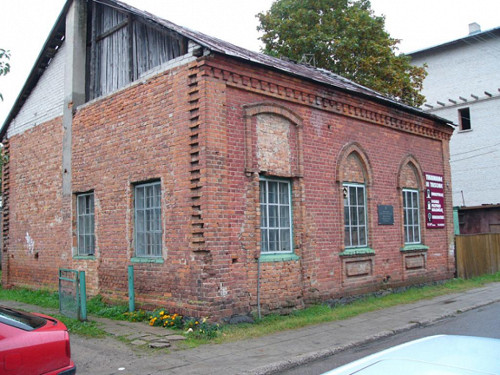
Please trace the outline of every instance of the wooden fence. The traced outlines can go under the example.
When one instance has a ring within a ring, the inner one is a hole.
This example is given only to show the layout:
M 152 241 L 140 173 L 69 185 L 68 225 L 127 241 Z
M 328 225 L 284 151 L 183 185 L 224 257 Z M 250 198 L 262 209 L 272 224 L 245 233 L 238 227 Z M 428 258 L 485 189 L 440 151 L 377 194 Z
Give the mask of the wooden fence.
M 500 271 L 500 234 L 496 233 L 486 233 L 488 234 L 460 235 L 456 235 L 456 250 L 457 276 L 465 279 L 486 274 L 492 274 Z

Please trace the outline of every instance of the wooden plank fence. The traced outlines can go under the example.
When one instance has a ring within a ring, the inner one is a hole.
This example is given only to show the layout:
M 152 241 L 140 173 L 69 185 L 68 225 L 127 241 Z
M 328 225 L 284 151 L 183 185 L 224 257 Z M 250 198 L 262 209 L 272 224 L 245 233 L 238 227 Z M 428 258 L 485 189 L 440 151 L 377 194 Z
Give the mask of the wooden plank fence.
M 500 271 L 500 234 L 496 233 L 488 233 L 486 234 L 462 235 L 456 235 L 456 250 L 457 276 L 465 279 L 486 274 L 493 274 Z

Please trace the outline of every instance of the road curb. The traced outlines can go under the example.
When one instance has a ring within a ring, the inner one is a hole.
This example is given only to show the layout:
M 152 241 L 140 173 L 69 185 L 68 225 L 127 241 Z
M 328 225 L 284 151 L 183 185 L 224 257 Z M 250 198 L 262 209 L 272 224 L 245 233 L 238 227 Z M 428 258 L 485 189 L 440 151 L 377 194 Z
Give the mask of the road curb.
M 389 337 L 401 333 L 408 331 L 415 328 L 429 326 L 436 324 L 445 319 L 451 318 L 459 314 L 486 306 L 500 301 L 500 297 L 498 298 L 489 300 L 459 309 L 452 313 L 446 313 L 434 318 L 426 320 L 421 320 L 404 325 L 391 330 L 386 330 L 361 340 L 346 344 L 303 354 L 298 356 L 266 365 L 241 373 L 245 375 L 271 375 L 279 372 L 288 370 L 318 360 L 324 359 L 338 353 L 352 348 L 358 346 L 368 344 L 374 341 Z

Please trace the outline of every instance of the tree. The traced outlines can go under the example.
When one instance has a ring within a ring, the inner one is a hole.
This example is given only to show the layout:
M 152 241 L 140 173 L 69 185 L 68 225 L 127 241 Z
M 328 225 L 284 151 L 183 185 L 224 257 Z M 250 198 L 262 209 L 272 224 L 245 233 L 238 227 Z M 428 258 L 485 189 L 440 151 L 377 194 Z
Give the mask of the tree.
M 6 75 L 10 70 L 10 65 L 6 60 L 10 60 L 10 52 L 0 48 L 0 76 Z M 3 100 L 3 96 L 0 92 L 0 100 Z
M 283 56 L 299 62 L 306 56 L 311 56 L 317 67 L 324 68 L 395 99 L 414 106 L 421 106 L 425 99 L 420 93 L 426 73 L 425 67 L 415 67 L 410 64 L 410 58 L 402 54 L 396 55 L 398 39 L 393 39 L 385 30 L 385 17 L 374 15 L 369 0 L 276 0 L 269 11 L 257 15 L 260 22 L 257 30 L 265 32 L 261 38 L 265 46 L 262 52 L 277 57 Z

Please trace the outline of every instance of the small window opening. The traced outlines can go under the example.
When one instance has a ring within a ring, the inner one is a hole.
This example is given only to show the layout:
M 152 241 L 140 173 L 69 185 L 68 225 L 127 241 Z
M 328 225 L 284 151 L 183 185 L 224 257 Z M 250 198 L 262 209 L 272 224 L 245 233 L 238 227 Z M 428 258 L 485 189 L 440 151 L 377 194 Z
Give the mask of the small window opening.
M 471 129 L 471 125 L 470 110 L 469 108 L 462 108 L 464 109 L 459 109 L 460 129 L 462 131 Z

